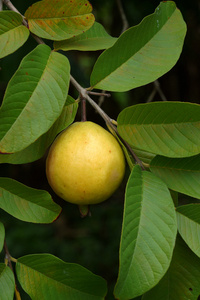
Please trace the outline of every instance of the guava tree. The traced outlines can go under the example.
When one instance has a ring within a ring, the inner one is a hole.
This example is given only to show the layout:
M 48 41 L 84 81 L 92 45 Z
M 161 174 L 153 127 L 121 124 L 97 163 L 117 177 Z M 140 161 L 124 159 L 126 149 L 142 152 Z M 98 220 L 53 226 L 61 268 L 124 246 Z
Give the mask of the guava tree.
M 119 271 L 113 293 L 115 299 L 125 300 L 132 299 L 197 299 L 200 293 L 200 204 L 194 199 L 200 199 L 200 105 L 188 102 L 166 101 L 143 103 L 127 107 L 119 113 L 117 120 L 113 120 L 93 99 L 94 94 L 107 96 L 109 92 L 122 93 L 153 82 L 166 73 L 175 65 L 181 53 L 186 32 L 186 26 L 180 11 L 173 1 L 162 1 L 154 12 L 143 19 L 139 25 L 125 29 L 118 38 L 111 37 L 102 25 L 95 20 L 90 2 L 83 0 L 43 0 L 35 3 L 24 12 L 20 12 L 10 1 L 4 0 L 4 10 L 0 11 L 0 58 L 6 57 L 34 38 L 38 44 L 24 58 L 8 83 L 0 110 L 0 162 L 13 165 L 31 163 L 43 157 L 58 133 L 74 122 L 80 104 L 82 112 L 82 122 L 86 119 L 86 101 L 94 108 L 94 113 L 98 112 L 111 132 L 122 148 L 127 162 L 128 179 L 124 198 L 123 219 L 119 249 Z M 5 259 L 0 265 L 0 299 L 21 299 L 17 284 L 33 299 L 106 299 L 107 285 L 105 279 L 76 263 L 68 263 L 53 255 L 44 253 L 35 253 L 15 258 L 10 255 L 6 242 L 5 225 L 0 221 L 0 250 L 4 251 Z M 12 216 L 24 222 L 48 224 L 60 217 L 62 207 L 54 202 L 48 191 L 33 189 L 11 178 L 0 177 L 0 208 Z M 90 51 L 103 50 L 94 64 L 90 77 L 90 87 L 83 87 L 70 73 L 69 50 Z M 184 205 L 178 203 L 178 193 L 192 197 L 195 202 Z M 76 100 L 68 94 L 69 84 L 78 91 L 79 96 Z M 80 212 L 87 214 L 87 209 Z

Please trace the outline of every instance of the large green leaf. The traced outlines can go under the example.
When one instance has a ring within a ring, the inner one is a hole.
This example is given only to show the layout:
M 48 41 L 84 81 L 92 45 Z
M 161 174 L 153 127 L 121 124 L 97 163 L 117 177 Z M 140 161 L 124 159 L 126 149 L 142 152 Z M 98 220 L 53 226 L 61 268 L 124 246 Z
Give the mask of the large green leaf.
M 31 299 L 53 300 L 57 299 L 62 300 L 68 299 L 73 300 L 81 299 L 82 300 L 97 300 L 104 299 L 106 292 L 106 283 L 104 279 L 94 274 L 80 265 L 65 262 L 49 254 L 37 254 L 35 255 L 29 255 L 19 258 L 17 261 L 16 267 L 17 277 L 23 289 L 30 295 Z
M 55 40 L 63 40 L 77 35 L 82 33 L 87 30 L 93 25 L 94 21 L 94 16 L 91 12 L 92 8 L 91 4 L 86 0 L 46 0 L 42 0 L 44 1 L 39 1 L 30 6 L 25 13 L 25 17 L 27 18 L 30 31 L 39 36 L 46 39 Z
M 53 141 L 57 134 L 68 126 L 73 122 L 77 112 L 78 104 L 72 97 L 68 96 L 66 103 L 61 115 L 60 116 L 52 126 L 47 133 L 44 134 L 39 138 L 32 144 L 23 150 L 22 151 L 11 154 L 0 154 L 0 163 L 21 164 L 32 162 L 42 157 L 45 153 L 47 149 Z
M 2 106 L 0 110 L 0 152 L 5 153 L 12 153 L 20 151 L 34 142 L 38 138 L 48 130 L 60 115 L 64 106 L 67 97 L 70 73 L 70 68 L 68 60 L 64 55 L 54 52 L 46 45 L 39 45 L 23 59 L 18 69 L 10 81 L 6 90 Z
M 5 234 L 5 230 L 4 226 L 0 221 L 0 253 L 2 251 L 4 243 Z
M 14 275 L 10 268 L 4 264 L 2 263 L 0 263 L 0 299 L 3 300 L 13 300 L 15 288 L 15 282 Z
M 22 16 L 19 14 L 15 12 L 9 11 L 0 11 L 0 58 L 4 57 L 14 52 L 15 51 L 25 43 L 29 36 L 29 30 L 23 25 L 22 24 Z
M 184 158 L 170 158 L 159 156 L 157 156 L 151 161 L 150 166 L 151 171 L 163 180 L 167 185 L 171 189 L 188 195 L 192 197 L 200 199 L 200 155 Z
M 97 50 L 106 49 L 112 46 L 116 42 L 117 38 L 115 38 L 109 35 L 104 28 L 100 23 L 95 22 L 91 28 L 85 32 L 79 35 L 67 40 L 59 41 L 54 42 L 54 48 L 57 50 L 62 50 L 67 51 L 71 50 L 88 51 L 93 51 Z
M 177 216 L 177 220 L 179 233 L 187 244 L 196 255 L 200 257 L 200 204 L 190 204 L 186 205 L 180 206 L 176 208 Z
M 119 133 L 133 148 L 135 147 L 142 150 L 169 157 L 183 157 L 192 156 L 200 153 L 200 105 L 192 103 L 172 102 L 154 102 L 152 103 L 140 104 L 128 107 L 120 113 L 117 120 Z
M 37 223 L 49 223 L 54 221 L 59 215 L 61 210 L 60 206 L 53 202 L 48 192 L 41 190 L 37 190 L 26 186 L 16 181 L 9 178 L 0 178 L 0 208 L 4 210 L 8 213 L 17 218 L 23 221 Z
M 101 54 L 94 67 L 91 77 L 91 86 L 95 88 L 122 92 L 147 84 L 155 80 L 170 70 L 174 66 L 178 59 L 182 50 L 184 39 L 186 32 L 186 25 L 180 12 L 173 1 L 163 1 L 160 4 L 152 15 L 147 16 L 140 24 L 129 29 L 122 34 L 113 46 Z
M 115 294 L 116 298 L 122 300 L 131 299 L 142 294 L 155 286 L 164 275 L 168 268 L 170 263 L 175 242 L 177 228 L 175 211 L 172 199 L 170 195 L 169 191 L 164 183 L 152 173 L 145 171 L 141 171 L 140 167 L 136 165 L 133 170 L 128 181 L 125 198 L 125 202 L 122 231 L 120 250 L 120 263 L 118 280 L 115 289 Z
M 166 274 L 156 286 L 150 291 L 145 294 L 142 298 L 142 300 L 196 300 L 200 294 L 200 259 L 193 253 L 178 235 L 173 255 L 171 264 Z

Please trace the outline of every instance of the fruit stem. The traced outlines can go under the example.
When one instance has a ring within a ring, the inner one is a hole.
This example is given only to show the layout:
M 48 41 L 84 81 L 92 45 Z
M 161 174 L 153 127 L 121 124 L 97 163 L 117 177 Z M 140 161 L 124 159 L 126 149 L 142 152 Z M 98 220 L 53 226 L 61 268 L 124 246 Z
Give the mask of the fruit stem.
M 83 122 L 87 121 L 86 112 L 86 99 L 85 99 L 81 97 L 80 101 L 81 99 L 81 121 Z
M 83 218 L 87 216 L 91 216 L 90 210 L 88 205 L 79 205 L 79 211 L 81 215 L 82 219 Z
M 70 74 L 70 80 L 73 85 L 77 90 L 79 92 L 80 96 L 82 99 L 86 99 L 97 111 L 105 121 L 106 122 L 110 124 L 111 122 L 112 124 L 112 119 L 102 110 L 96 102 L 92 100 L 88 94 L 88 93 L 87 89 L 83 88 Z

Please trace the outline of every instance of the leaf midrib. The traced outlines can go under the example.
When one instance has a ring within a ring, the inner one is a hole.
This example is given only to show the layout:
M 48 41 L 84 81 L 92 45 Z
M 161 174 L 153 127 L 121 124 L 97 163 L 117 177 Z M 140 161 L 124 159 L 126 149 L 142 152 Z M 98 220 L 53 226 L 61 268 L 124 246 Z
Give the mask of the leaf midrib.
M 38 20 L 38 21 L 51 20 L 59 20 L 64 21 L 64 19 L 82 18 L 87 16 L 91 16 L 94 14 L 90 13 L 86 13 L 88 14 L 78 15 L 67 16 L 53 17 L 45 17 L 41 18 L 37 17 L 38 18 L 27 18 L 28 23 L 29 22 L 33 20 L 33 21 Z

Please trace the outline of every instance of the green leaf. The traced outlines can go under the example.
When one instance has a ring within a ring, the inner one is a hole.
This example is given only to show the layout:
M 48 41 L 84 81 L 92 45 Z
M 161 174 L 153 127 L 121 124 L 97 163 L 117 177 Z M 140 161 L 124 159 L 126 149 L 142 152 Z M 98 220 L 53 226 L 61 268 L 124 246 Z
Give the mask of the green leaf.
M 192 156 L 200 153 L 200 105 L 191 103 L 173 102 L 154 102 L 152 103 L 140 104 L 128 107 L 119 114 L 117 121 L 119 134 L 133 147 L 149 152 L 169 157 L 183 157 Z
M 177 220 L 178 228 L 179 232 L 183 239 L 190 248 L 196 255 L 200 257 L 200 204 L 190 204 L 177 207 L 176 211 L 177 215 Z
M 61 210 L 60 206 L 53 202 L 48 192 L 41 190 L 37 190 L 26 186 L 16 181 L 9 178 L 0 178 L 0 208 L 15 217 L 23 221 L 35 223 L 50 223 L 54 221 L 58 216 L 60 214 Z
M 155 287 L 150 291 L 145 294 L 142 298 L 142 300 L 184 300 L 196 300 L 200 294 L 200 284 L 199 286 L 200 278 L 200 259 L 193 253 L 178 235 L 173 255 L 171 264 L 167 273 Z
M 61 113 L 67 97 L 70 73 L 70 68 L 68 60 L 64 55 L 54 52 L 46 45 L 39 45 L 23 59 L 18 69 L 10 81 L 6 90 L 3 102 L 0 111 L 0 152 L 5 153 L 12 153 L 20 151 L 34 142 L 52 126 Z
M 120 92 L 129 90 L 152 82 L 170 70 L 176 63 L 181 53 L 186 32 L 186 25 L 180 12 L 173 1 L 162 1 L 154 13 L 144 18 L 140 24 L 129 29 L 123 33 L 112 47 L 101 54 L 94 67 L 91 77 L 91 87 L 111 91 L 116 91 Z
M 25 43 L 29 36 L 29 30 L 23 25 L 22 24 L 22 20 L 23 20 L 21 15 L 15 12 L 11 11 L 0 11 L 0 58 L 4 57 L 14 52 L 19 48 Z
M 89 29 L 93 25 L 94 21 L 94 15 L 90 12 L 92 11 L 92 7 L 89 1 L 83 0 L 42 0 L 44 1 L 39 1 L 30 6 L 26 12 L 25 11 L 25 16 L 28 21 L 30 31 L 39 36 L 46 39 L 55 40 L 62 40 L 67 39 L 80 34 Z
M 0 221 L 0 253 L 2 251 L 4 243 L 5 235 L 5 230 L 4 226 Z
M 4 264 L 2 263 L 0 263 L 0 299 L 3 300 L 13 300 L 15 288 L 15 282 L 14 275 L 10 268 Z
M 52 126 L 47 133 L 46 133 L 41 136 L 32 144 L 23 150 L 22 151 L 11 154 L 0 154 L 0 163 L 21 164 L 32 162 L 41 158 L 45 153 L 47 149 L 53 141 L 58 133 L 67 127 L 73 122 L 77 112 L 78 104 L 72 97 L 68 96 L 67 101 L 63 110 L 60 116 Z
M 88 51 L 94 51 L 99 50 L 106 49 L 112 46 L 116 42 L 117 38 L 115 38 L 109 35 L 104 28 L 100 23 L 95 22 L 91 28 L 85 32 L 79 35 L 69 39 L 61 41 L 58 41 L 54 42 L 54 48 L 57 50 L 62 50 L 67 51 L 71 50 Z
M 159 177 L 166 183 L 169 188 L 184 194 L 186 194 L 192 197 L 200 199 L 200 155 L 184 158 L 169 158 L 160 156 L 156 156 L 151 162 L 150 169 L 153 173 Z
M 33 299 L 53 300 L 57 299 L 62 300 L 68 299 L 73 300 L 79 299 L 84 300 L 97 300 L 104 299 L 106 292 L 106 283 L 104 279 L 94 274 L 80 265 L 65 262 L 50 254 L 36 254 L 34 255 L 29 255 L 19 258 L 17 261 L 16 267 L 17 277 L 22 287 L 29 295 Z
M 152 173 L 145 171 L 141 171 L 140 167 L 136 165 L 133 170 L 128 181 L 126 190 L 122 232 L 120 248 L 120 264 L 118 280 L 115 289 L 115 294 L 116 298 L 122 300 L 134 298 L 144 293 L 157 284 L 164 275 L 168 268 L 170 263 L 175 242 L 177 228 L 175 211 L 172 199 L 170 195 L 169 191 L 164 183 Z

